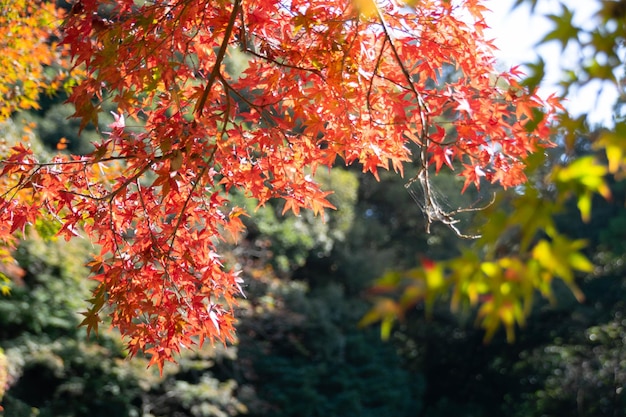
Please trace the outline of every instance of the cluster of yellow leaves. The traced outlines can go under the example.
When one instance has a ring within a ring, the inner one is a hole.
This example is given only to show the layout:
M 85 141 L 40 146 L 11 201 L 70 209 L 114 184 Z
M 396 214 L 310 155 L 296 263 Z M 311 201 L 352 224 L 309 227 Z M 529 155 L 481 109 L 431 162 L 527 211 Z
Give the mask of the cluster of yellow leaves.
M 606 153 L 608 164 L 608 171 L 619 179 L 623 179 L 626 172 L 626 141 L 624 140 L 626 137 L 626 123 L 618 123 L 613 129 L 603 131 L 594 143 L 595 148 Z
M 579 273 L 592 274 L 594 266 L 584 253 L 586 241 L 571 238 L 559 232 L 554 221 L 554 215 L 563 209 L 564 204 L 571 198 L 576 199 L 583 222 L 589 221 L 591 214 L 591 202 L 595 194 L 610 199 L 610 188 L 605 180 L 610 170 L 591 155 L 574 159 L 568 164 L 555 166 L 545 177 L 556 189 L 556 198 L 551 198 L 531 184 L 526 184 L 510 195 L 508 203 L 503 197 L 482 213 L 489 220 L 482 228 L 482 238 L 456 258 L 435 262 L 427 259 L 418 267 L 405 271 L 391 271 L 378 280 L 372 290 L 377 297 L 373 307 L 361 320 L 361 326 L 381 322 L 382 338 L 389 338 L 394 323 L 403 318 L 408 310 L 422 305 L 429 316 L 436 301 L 449 297 L 452 311 L 457 311 L 462 308 L 476 308 L 476 323 L 485 330 L 485 341 L 491 340 L 499 328 L 504 327 L 508 342 L 514 341 L 516 327 L 524 326 L 536 294 L 555 302 L 553 295 L 553 282 L 558 279 L 567 286 L 578 301 L 584 301 L 584 295 L 575 283 Z M 545 155 L 538 154 L 533 157 L 531 168 L 538 168 L 544 165 Z
M 474 251 L 467 250 L 460 257 L 440 262 L 427 261 L 421 266 L 405 271 L 389 272 L 376 282 L 373 291 L 379 295 L 373 307 L 359 323 L 363 326 L 381 321 L 381 334 L 384 339 L 389 338 L 394 322 L 402 320 L 407 311 L 418 305 L 423 305 L 427 315 L 431 314 L 435 301 L 449 295 L 452 311 L 457 311 L 463 307 L 477 308 L 476 323 L 485 329 L 485 341 L 490 341 L 500 327 L 504 327 L 508 342 L 514 341 L 516 326 L 523 326 L 531 311 L 534 295 L 538 293 L 547 298 L 552 299 L 552 282 L 556 279 L 562 279 L 580 302 L 585 298 L 574 282 L 575 272 L 593 272 L 593 265 L 580 250 L 586 245 L 583 240 L 571 240 L 562 235 L 556 235 L 551 240 L 542 239 L 530 251 L 488 260 L 480 259 Z
M 561 198 L 567 198 L 570 194 L 574 194 L 577 199 L 577 204 L 583 220 L 587 223 L 591 217 L 592 198 L 596 193 L 601 195 L 607 200 L 611 198 L 611 194 L 610 189 L 605 179 L 609 172 L 609 168 L 605 165 L 597 161 L 595 157 L 591 156 L 587 156 L 575 160 L 569 165 L 562 167 L 556 167 L 552 173 L 552 178 L 560 192 Z
M 42 90 L 50 92 L 57 90 L 60 86 L 60 79 L 54 74 L 46 73 L 46 67 L 52 64 L 60 58 L 61 54 L 51 37 L 61 22 L 62 17 L 53 2 L 18 0 L 0 0 L 0 63 L 0 120 L 5 119 L 18 109 L 38 108 L 37 99 Z

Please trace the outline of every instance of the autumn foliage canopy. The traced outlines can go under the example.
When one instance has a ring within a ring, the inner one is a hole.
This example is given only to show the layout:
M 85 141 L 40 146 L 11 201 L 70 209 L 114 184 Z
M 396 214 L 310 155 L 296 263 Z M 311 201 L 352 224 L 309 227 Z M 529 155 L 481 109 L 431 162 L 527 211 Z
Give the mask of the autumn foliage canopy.
M 439 171 L 444 165 L 464 178 L 464 189 L 485 181 L 509 187 L 525 182 L 524 158 L 549 144 L 548 129 L 559 103 L 553 98 L 543 100 L 520 84 L 516 70 L 497 72 L 492 43 L 485 37 L 484 2 L 431 0 L 412 2 L 356 0 L 174 0 L 170 1 L 78 0 L 60 21 L 58 37 L 71 58 L 72 65 L 85 73 L 69 96 L 83 125 L 97 122 L 103 103 L 116 103 L 115 120 L 89 155 L 60 154 L 51 160 L 39 161 L 27 145 L 16 145 L 1 162 L 0 240 L 5 247 L 13 247 L 19 235 L 44 218 L 58 225 L 58 234 L 67 238 L 83 236 L 98 245 L 90 266 L 98 285 L 83 324 L 96 330 L 101 310 L 110 313 L 113 325 L 125 335 L 131 355 L 143 350 L 160 366 L 180 349 L 209 340 L 227 341 L 233 337 L 233 306 L 242 294 L 241 279 L 219 254 L 220 241 L 235 240 L 242 231 L 245 212 L 228 201 L 234 191 L 264 204 L 275 198 L 284 200 L 284 213 L 308 209 L 320 215 L 331 205 L 315 180 L 316 169 L 357 162 L 376 177 L 378 169 L 393 169 L 402 175 L 404 163 L 419 159 L 423 170 Z M 246 69 L 238 75 L 226 70 L 225 62 L 234 51 L 246 55 Z

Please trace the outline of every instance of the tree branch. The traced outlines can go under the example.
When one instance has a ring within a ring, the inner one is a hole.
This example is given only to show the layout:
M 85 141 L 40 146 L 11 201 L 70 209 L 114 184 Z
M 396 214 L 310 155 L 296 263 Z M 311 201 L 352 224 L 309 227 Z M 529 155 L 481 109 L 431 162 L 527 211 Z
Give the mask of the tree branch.
M 205 88 L 201 97 L 194 108 L 194 113 L 197 118 L 201 117 L 206 101 L 214 83 L 220 71 L 220 67 L 225 55 L 238 13 L 241 6 L 241 0 L 234 0 L 233 7 L 224 35 L 220 48 L 217 54 L 216 61 L 210 74 Z

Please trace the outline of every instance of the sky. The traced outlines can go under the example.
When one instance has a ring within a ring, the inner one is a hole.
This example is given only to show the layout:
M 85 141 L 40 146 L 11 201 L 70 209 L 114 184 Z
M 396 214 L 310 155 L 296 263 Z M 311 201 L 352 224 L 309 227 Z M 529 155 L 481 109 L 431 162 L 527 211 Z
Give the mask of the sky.
M 487 32 L 487 36 L 494 39 L 499 50 L 497 56 L 504 68 L 536 61 L 539 53 L 546 63 L 546 81 L 542 86 L 541 95 L 546 96 L 559 90 L 557 84 L 562 73 L 561 67 L 572 67 L 578 62 L 579 52 L 573 48 L 568 48 L 562 54 L 559 42 L 552 42 L 539 48 L 535 46 L 553 27 L 553 23 L 542 15 L 560 12 L 560 2 L 555 0 L 540 0 L 532 16 L 528 6 L 524 5 L 511 12 L 515 0 L 486 0 L 484 4 L 492 11 L 486 15 L 487 24 L 493 29 Z M 568 97 L 566 107 L 572 114 L 577 115 L 583 112 L 590 112 L 590 119 L 594 122 L 610 124 L 612 105 L 615 101 L 617 93 L 614 87 L 609 86 L 603 89 L 598 85 L 591 85 Z M 574 11 L 574 25 L 585 27 L 592 23 L 599 2 L 590 0 L 567 0 L 567 7 Z

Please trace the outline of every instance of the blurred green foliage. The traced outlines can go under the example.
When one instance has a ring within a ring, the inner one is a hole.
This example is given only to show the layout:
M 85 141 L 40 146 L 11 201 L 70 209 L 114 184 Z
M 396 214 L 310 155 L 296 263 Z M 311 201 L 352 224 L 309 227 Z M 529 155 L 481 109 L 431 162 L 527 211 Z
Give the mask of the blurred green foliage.
M 282 202 L 275 201 L 262 207 L 257 207 L 257 203 L 253 200 L 240 195 L 235 195 L 232 199 L 233 203 L 244 207 L 249 213 L 253 213 L 251 218 L 245 222 L 248 230 L 248 240 L 252 240 L 257 250 L 270 247 L 272 255 L 270 261 L 277 271 L 286 274 L 303 265 L 312 253 L 319 258 L 327 257 L 337 242 L 345 241 L 347 234 L 352 226 L 354 215 L 354 206 L 357 197 L 358 181 L 354 173 L 337 168 L 330 171 L 319 170 L 316 174 L 316 179 L 327 189 L 331 189 L 335 191 L 329 198 L 330 202 L 341 209 L 331 213 L 327 210 L 324 218 L 320 221 L 310 212 L 302 212 L 298 217 L 292 214 L 282 215 Z

